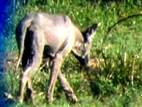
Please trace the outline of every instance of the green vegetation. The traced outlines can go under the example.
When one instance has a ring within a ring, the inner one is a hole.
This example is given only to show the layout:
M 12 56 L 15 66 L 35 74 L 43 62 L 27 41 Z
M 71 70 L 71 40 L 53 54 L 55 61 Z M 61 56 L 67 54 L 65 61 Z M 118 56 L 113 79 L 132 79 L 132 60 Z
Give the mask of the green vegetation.
M 67 58 L 62 68 L 62 70 L 66 76 L 74 90 L 80 100 L 80 102 L 76 104 L 71 104 L 68 102 L 60 85 L 60 83 L 57 83 L 55 91 L 55 101 L 52 105 L 47 104 L 45 97 L 49 76 L 48 69 L 44 69 L 44 68 L 37 72 L 33 79 L 33 86 L 38 94 L 35 100 L 36 105 L 42 107 L 50 106 L 51 107 L 115 107 L 138 107 L 142 106 L 142 56 L 142 35 L 142 16 L 137 16 L 129 18 L 117 24 L 108 32 L 108 28 L 121 19 L 128 16 L 139 13 L 142 13 L 142 4 L 141 0 L 122 0 L 122 2 L 109 1 L 105 2 L 102 0 L 98 0 L 94 2 L 90 0 L 45 0 L 44 2 L 41 0 L 30 0 L 26 5 L 18 7 L 16 14 L 14 17 L 14 26 L 15 28 L 20 19 L 29 13 L 34 12 L 46 12 L 54 14 L 66 14 L 70 16 L 73 21 L 77 25 L 83 30 L 88 26 L 94 23 L 101 23 L 101 24 L 94 39 L 93 46 L 91 50 L 91 57 L 96 59 L 100 62 L 98 68 L 90 70 L 81 70 L 80 66 L 75 58 L 71 55 Z M 8 59 L 12 59 L 13 62 L 9 62 L 7 72 L 7 78 L 8 92 L 12 94 L 12 96 L 16 96 L 18 91 L 19 83 L 19 75 L 21 71 L 15 72 L 13 64 L 14 64 L 17 56 L 17 48 L 14 31 L 12 36 L 8 38 L 7 49 L 9 53 Z M 16 107 L 34 106 L 28 103 L 24 104 L 21 104 L 17 102 Z M 9 45 L 12 43 L 14 45 Z

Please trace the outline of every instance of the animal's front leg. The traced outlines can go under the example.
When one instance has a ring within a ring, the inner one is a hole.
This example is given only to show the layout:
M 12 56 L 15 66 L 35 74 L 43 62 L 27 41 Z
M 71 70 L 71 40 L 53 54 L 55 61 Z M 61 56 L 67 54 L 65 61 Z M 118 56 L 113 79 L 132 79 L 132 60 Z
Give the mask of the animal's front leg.
M 61 84 L 67 96 L 71 101 L 75 102 L 79 101 L 78 100 L 73 90 L 67 80 L 64 75 L 60 72 L 59 74 L 59 78 L 61 82 Z
M 63 60 L 62 55 L 59 54 L 58 53 L 53 61 L 53 63 L 51 71 L 50 80 L 48 90 L 48 99 L 49 103 L 52 103 L 53 99 L 53 95 L 54 89 L 57 79 L 58 76 L 60 72 L 61 65 Z

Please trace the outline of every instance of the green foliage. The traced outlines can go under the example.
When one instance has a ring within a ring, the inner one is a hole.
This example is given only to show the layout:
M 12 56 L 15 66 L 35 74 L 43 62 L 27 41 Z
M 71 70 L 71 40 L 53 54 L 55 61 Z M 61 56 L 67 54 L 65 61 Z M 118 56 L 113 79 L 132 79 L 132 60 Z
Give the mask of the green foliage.
M 15 23 L 14 24 L 15 28 L 20 19 L 27 14 L 33 12 L 42 12 L 42 11 L 54 14 L 66 14 L 70 16 L 74 23 L 80 27 L 82 31 L 88 26 L 94 23 L 101 23 L 93 42 L 93 46 L 91 50 L 91 58 L 97 58 L 101 62 L 98 69 L 88 70 L 82 70 L 76 59 L 71 55 L 66 59 L 62 69 L 63 72 L 66 76 L 74 90 L 80 100 L 80 102 L 74 105 L 70 104 L 66 99 L 59 82 L 57 83 L 55 91 L 55 102 L 49 106 L 46 102 L 45 95 L 46 97 L 46 91 L 48 87 L 49 73 L 48 69 L 43 69 L 37 72 L 33 78 L 33 84 L 34 88 L 39 94 L 35 101 L 37 106 L 41 106 L 44 107 L 48 106 L 55 107 L 72 107 L 70 106 L 79 107 L 121 107 L 125 106 L 134 107 L 140 107 L 142 104 L 141 102 L 142 98 L 142 85 L 141 87 L 142 79 L 142 48 L 142 35 L 142 17 L 138 16 L 131 18 L 119 23 L 111 29 L 110 33 L 107 33 L 108 28 L 119 20 L 132 14 L 141 13 L 142 6 L 142 2 L 139 0 L 125 0 L 120 2 L 112 1 L 96 0 L 95 4 L 92 0 L 44 0 L 46 1 L 38 0 L 31 0 L 24 6 L 19 7 L 14 18 Z M 14 74 L 14 68 L 8 68 L 8 77 L 9 91 L 12 95 L 16 96 L 17 90 L 19 86 L 18 82 L 19 78 L 19 73 Z M 17 51 L 15 39 L 14 34 L 10 39 L 9 43 L 7 44 L 7 48 L 13 52 Z M 16 107 L 30 106 L 34 105 L 22 104 L 17 103 Z M 14 44 L 11 47 L 10 43 Z

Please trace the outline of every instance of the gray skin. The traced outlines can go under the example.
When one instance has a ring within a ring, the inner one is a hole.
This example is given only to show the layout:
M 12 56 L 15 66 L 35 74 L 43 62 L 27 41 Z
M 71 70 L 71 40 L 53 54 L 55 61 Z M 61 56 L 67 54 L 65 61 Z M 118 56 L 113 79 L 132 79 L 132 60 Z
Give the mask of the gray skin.
M 22 63 L 22 70 L 23 68 L 22 78 L 20 84 L 20 94 L 19 98 L 20 102 L 23 102 L 24 98 L 24 94 L 26 89 L 26 84 L 33 93 L 31 78 L 36 71 L 37 71 L 40 66 L 42 62 L 44 47 L 48 45 L 48 51 L 44 52 L 48 55 L 45 57 L 49 58 L 49 62 L 47 59 L 47 64 L 50 62 L 52 62 L 50 67 L 51 71 L 49 84 L 48 88 L 47 97 L 50 104 L 53 100 L 53 96 L 54 88 L 58 77 L 64 90 L 66 94 L 73 102 L 77 102 L 78 100 L 73 90 L 64 76 L 61 71 L 61 67 L 64 61 L 64 60 L 69 53 L 73 53 L 75 57 L 79 60 L 80 64 L 85 65 L 87 65 L 89 60 L 89 55 L 93 38 L 96 32 L 97 24 L 95 24 L 87 29 L 86 31 L 82 32 L 78 29 L 78 27 L 74 25 L 68 16 L 56 15 L 52 15 L 45 13 L 33 13 L 35 14 L 30 14 L 26 16 L 21 20 L 16 29 L 16 38 L 19 51 L 19 58 L 17 64 L 17 69 L 21 61 Z

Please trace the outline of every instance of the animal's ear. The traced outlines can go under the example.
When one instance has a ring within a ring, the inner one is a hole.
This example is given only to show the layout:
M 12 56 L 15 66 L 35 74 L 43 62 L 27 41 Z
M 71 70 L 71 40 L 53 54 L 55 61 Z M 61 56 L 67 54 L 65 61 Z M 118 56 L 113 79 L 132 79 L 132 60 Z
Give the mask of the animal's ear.
M 98 26 L 98 24 L 94 23 L 96 24 L 93 24 L 90 28 L 90 33 L 91 33 L 95 32 Z
M 88 31 L 89 35 L 87 36 L 91 36 L 89 37 L 93 38 L 96 32 L 98 25 L 99 24 L 93 24 L 89 29 L 89 33 Z
M 86 31 L 83 32 L 84 40 L 86 42 L 91 42 L 96 32 L 98 26 L 99 26 L 101 25 L 94 23 L 96 24 L 94 24 L 88 28 L 87 27 Z

